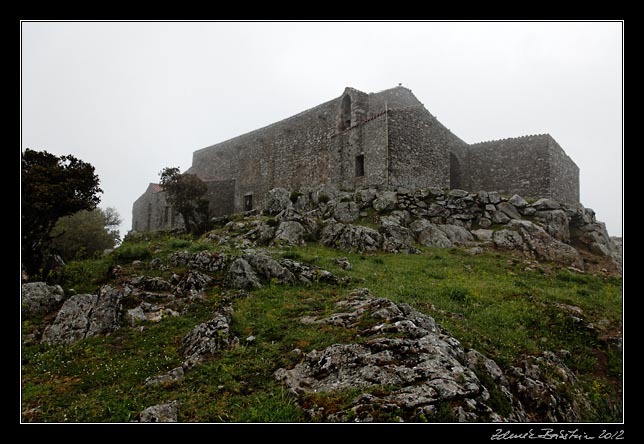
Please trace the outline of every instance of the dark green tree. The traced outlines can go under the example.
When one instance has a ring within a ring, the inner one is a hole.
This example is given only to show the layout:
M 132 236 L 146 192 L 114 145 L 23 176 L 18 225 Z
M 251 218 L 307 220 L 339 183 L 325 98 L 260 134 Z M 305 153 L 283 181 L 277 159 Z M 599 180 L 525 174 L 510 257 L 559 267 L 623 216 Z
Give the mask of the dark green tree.
M 59 219 L 52 232 L 52 239 L 51 250 L 62 257 L 66 261 L 77 259 L 85 259 L 93 257 L 96 253 L 100 253 L 107 249 L 113 248 L 120 240 L 120 234 L 117 228 L 122 221 L 115 209 L 111 208 L 104 210 L 97 208 L 91 211 L 81 211 L 69 216 Z
M 23 267 L 30 276 L 38 274 L 43 264 L 43 259 L 49 252 L 49 248 L 52 240 L 51 233 L 59 218 L 85 210 L 93 210 L 100 201 L 99 194 L 103 192 L 99 187 L 99 179 L 93 166 L 71 155 L 56 156 L 45 151 L 26 150 L 22 153 L 21 166 L 21 247 Z
M 160 184 L 167 193 L 167 202 L 182 216 L 187 231 L 192 234 L 199 235 L 207 231 L 209 227 L 209 205 L 208 200 L 204 197 L 207 192 L 207 185 L 197 176 L 193 174 L 181 174 L 179 169 L 175 167 L 167 167 L 162 170 L 160 174 Z

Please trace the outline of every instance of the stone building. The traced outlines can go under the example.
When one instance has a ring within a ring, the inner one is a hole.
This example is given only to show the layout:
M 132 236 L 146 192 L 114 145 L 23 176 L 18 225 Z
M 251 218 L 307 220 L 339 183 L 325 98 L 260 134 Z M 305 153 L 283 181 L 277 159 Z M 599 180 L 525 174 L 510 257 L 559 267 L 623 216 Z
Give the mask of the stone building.
M 485 190 L 531 197 L 547 197 L 570 203 L 579 201 L 579 169 L 552 137 L 546 134 L 467 144 L 439 122 L 406 87 L 398 87 L 370 94 L 348 87 L 340 97 L 265 127 L 193 152 L 192 166 L 185 172 L 195 174 L 208 183 L 211 215 L 218 216 L 246 211 L 261 206 L 269 189 L 282 187 L 292 190 L 324 184 L 347 190 L 371 187 L 376 188 L 457 188 L 472 191 Z M 153 182 L 133 206 L 133 231 L 142 231 L 171 227 L 181 222 L 166 204 L 163 190 Z

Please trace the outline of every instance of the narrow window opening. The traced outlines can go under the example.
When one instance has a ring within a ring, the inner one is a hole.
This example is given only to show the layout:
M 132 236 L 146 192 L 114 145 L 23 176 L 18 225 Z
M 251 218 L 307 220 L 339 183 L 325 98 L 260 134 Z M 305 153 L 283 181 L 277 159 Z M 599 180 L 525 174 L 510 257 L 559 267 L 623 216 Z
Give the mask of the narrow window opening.
M 251 211 L 253 208 L 253 198 L 252 194 L 250 194 L 245 196 L 244 197 L 244 211 Z
M 352 123 L 351 118 L 351 98 L 349 95 L 345 95 L 342 101 L 340 113 L 340 118 L 339 129 L 342 131 L 350 128 Z
M 167 225 L 169 218 L 169 212 L 170 208 L 169 206 L 165 206 L 164 211 L 164 217 L 163 221 L 164 225 Z
M 365 175 L 364 164 L 364 155 L 360 155 L 356 156 L 355 161 L 355 176 L 358 177 L 362 177 Z

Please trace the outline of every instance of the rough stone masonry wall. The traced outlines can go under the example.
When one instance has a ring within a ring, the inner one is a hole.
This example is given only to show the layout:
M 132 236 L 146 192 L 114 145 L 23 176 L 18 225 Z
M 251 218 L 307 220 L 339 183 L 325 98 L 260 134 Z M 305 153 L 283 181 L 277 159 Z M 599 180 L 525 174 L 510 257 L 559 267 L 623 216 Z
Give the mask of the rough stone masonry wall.
M 549 142 L 550 136 L 544 135 L 535 135 L 480 143 L 471 145 L 467 157 L 467 166 L 470 190 L 494 190 L 504 194 L 518 194 L 524 197 L 555 197 L 550 195 L 550 173 L 549 168 L 551 168 Z
M 389 154 L 390 158 L 389 167 L 390 174 L 389 183 L 395 186 L 403 186 L 415 188 L 425 188 L 430 187 L 447 188 L 450 184 L 449 158 L 450 160 L 450 146 L 464 144 L 427 111 L 422 105 L 398 110 L 393 110 L 388 113 L 389 129 Z
M 329 175 L 329 168 L 327 144 L 328 137 L 335 131 L 340 102 L 338 98 L 319 106 L 266 127 L 204 149 L 195 152 L 193 156 L 193 166 L 187 171 L 196 174 L 204 179 L 237 179 L 234 207 L 236 213 L 243 210 L 244 197 L 248 194 L 253 194 L 253 207 L 260 205 L 267 191 L 278 185 L 294 189 L 304 185 L 314 185 L 325 182 Z
M 174 214 L 166 200 L 166 194 L 163 192 L 153 192 L 149 186 L 147 191 L 134 202 L 132 216 L 132 229 L 135 231 L 148 231 L 169 228 L 176 226 L 182 223 L 182 219 L 180 215 Z
M 233 178 L 233 180 L 227 180 L 208 182 L 208 189 L 206 197 L 209 202 L 209 212 L 212 217 L 217 217 L 232 214 L 235 212 L 234 205 L 234 201 L 236 182 Z
M 550 138 L 549 145 L 549 159 L 550 181 L 550 187 L 548 193 L 543 197 L 549 197 L 564 203 L 574 203 L 579 202 L 580 198 L 579 191 L 579 168 L 552 137 Z

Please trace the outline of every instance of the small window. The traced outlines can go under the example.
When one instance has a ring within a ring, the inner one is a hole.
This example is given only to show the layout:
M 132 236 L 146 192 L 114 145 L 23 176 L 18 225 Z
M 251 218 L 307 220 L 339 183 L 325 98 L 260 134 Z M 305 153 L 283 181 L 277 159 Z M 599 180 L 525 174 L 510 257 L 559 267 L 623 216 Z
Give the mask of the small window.
M 355 173 L 356 177 L 362 177 L 365 175 L 364 164 L 364 155 L 357 155 L 355 159 Z
M 343 99 L 341 104 L 340 115 L 339 130 L 343 131 L 351 127 L 352 123 L 351 116 L 351 98 L 349 95 L 345 95 Z
M 249 211 L 253 209 L 253 198 L 252 194 L 250 194 L 245 196 L 244 197 L 244 211 Z
M 165 206 L 164 211 L 164 215 L 163 222 L 165 226 L 168 222 L 169 216 L 169 212 L 170 208 L 169 206 Z

